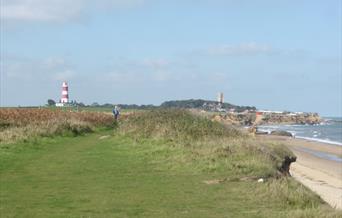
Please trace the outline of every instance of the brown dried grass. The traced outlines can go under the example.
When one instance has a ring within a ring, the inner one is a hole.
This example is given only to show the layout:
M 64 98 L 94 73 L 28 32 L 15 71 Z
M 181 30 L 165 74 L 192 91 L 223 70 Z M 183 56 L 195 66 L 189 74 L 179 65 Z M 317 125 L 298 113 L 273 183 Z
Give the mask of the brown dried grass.
M 32 109 L 14 108 L 12 109 L 0 109 L 0 143 L 12 143 L 20 141 L 27 141 L 36 137 L 51 137 L 57 135 L 78 135 L 93 131 L 94 129 L 102 127 L 113 127 L 114 125 L 113 117 L 109 114 L 98 112 L 80 112 L 45 109 Z

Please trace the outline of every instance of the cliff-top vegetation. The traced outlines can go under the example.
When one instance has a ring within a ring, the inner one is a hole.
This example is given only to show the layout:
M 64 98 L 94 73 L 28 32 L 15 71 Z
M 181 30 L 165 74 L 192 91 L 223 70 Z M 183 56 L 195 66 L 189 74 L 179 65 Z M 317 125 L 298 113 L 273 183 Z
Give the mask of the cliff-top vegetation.
M 113 117 L 109 114 L 82 112 L 83 113 L 45 110 L 1 112 L 6 115 L 2 121 L 1 138 L 6 131 L 18 130 L 14 141 L 2 141 L 0 148 L 0 195 L 1 215 L 5 217 L 226 217 L 338 217 L 342 214 L 330 208 L 316 195 L 286 175 L 285 158 L 294 156 L 287 148 L 277 143 L 268 143 L 254 139 L 243 132 L 230 126 L 195 115 L 186 110 L 167 109 L 132 113 L 120 121 L 118 127 L 113 129 Z M 79 137 L 58 137 L 61 136 L 77 136 L 89 132 L 82 129 L 86 127 L 96 132 Z M 22 132 L 26 137 L 18 137 Z M 264 182 L 258 183 L 259 178 Z M 53 128 L 58 125 L 58 130 Z

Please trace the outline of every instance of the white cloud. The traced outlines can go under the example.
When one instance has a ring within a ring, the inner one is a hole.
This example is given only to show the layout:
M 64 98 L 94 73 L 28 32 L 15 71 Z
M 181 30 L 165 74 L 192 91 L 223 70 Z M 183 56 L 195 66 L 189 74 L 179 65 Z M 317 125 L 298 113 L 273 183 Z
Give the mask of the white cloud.
M 6 20 L 15 21 L 65 21 L 79 16 L 84 6 L 83 0 L 74 0 L 70 1 L 66 0 L 18 0 L 14 1 L 1 1 L 1 18 Z
M 132 71 L 114 71 L 116 70 L 113 71 L 105 74 L 105 75 L 103 79 L 107 82 L 111 82 L 112 84 L 116 86 L 121 85 L 133 84 L 142 83 L 146 77 L 144 73 L 140 72 Z
M 63 22 L 71 20 L 77 19 L 89 13 L 93 10 L 106 10 L 116 8 L 127 8 L 141 5 L 143 2 L 143 0 L 98 0 L 94 1 L 90 0 L 1 0 L 1 18 L 5 21 L 33 21 L 56 22 Z
M 10 79 L 17 80 L 31 81 L 32 79 L 37 80 L 46 81 L 63 80 L 67 80 L 75 76 L 75 73 L 72 65 L 62 58 L 54 57 L 43 59 L 16 58 L 6 57 L 2 57 L 2 65 L 3 73 L 6 77 Z
M 175 74 L 172 73 L 167 71 L 156 71 L 158 72 L 154 72 L 153 77 L 154 80 L 158 82 L 163 82 L 173 80 L 177 79 L 175 78 Z
M 169 66 L 170 64 L 171 63 L 167 60 L 163 59 L 146 59 L 142 61 L 142 65 L 150 68 L 157 69 L 165 68 Z
M 44 60 L 43 61 L 43 65 L 48 68 L 53 69 L 61 66 L 65 67 L 64 66 L 68 65 L 68 64 L 64 58 L 56 57 L 50 57 Z
M 184 63 L 176 60 L 171 60 L 163 58 L 153 58 L 133 59 L 129 59 L 122 57 L 121 58 L 113 60 L 108 67 L 108 71 L 104 75 L 105 80 L 110 81 L 114 83 L 125 84 L 131 84 L 155 82 L 165 82 L 180 81 L 190 77 L 188 66 L 184 66 Z
M 248 43 L 244 43 L 236 45 L 223 45 L 210 48 L 207 51 L 208 54 L 213 55 L 218 55 L 237 56 L 250 56 L 264 54 L 272 54 L 278 51 L 271 46 L 266 44 L 259 44 L 254 42 L 250 42 Z
M 65 81 L 69 80 L 75 76 L 75 72 L 73 70 L 67 69 L 66 70 L 59 72 L 54 73 L 52 77 L 54 79 L 60 81 Z

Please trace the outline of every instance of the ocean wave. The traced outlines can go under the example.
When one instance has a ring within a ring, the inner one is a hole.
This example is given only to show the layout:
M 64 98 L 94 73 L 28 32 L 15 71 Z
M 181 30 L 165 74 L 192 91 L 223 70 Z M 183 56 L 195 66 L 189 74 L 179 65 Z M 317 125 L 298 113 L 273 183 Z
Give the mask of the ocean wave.
M 269 134 L 272 132 L 270 131 L 274 131 L 269 129 L 263 128 L 258 128 L 257 130 L 261 132 L 267 132 Z
M 280 130 L 275 128 L 270 129 L 264 128 L 258 128 L 258 131 L 263 132 L 267 132 L 267 134 L 271 134 L 272 131 Z M 288 132 L 292 134 L 292 136 L 297 136 L 295 135 L 299 132 L 295 131 L 287 130 L 281 130 L 284 131 Z
M 342 146 L 342 143 L 340 142 L 338 142 L 327 139 L 314 138 L 308 137 L 296 136 L 296 138 L 303 139 L 307 140 L 312 141 L 320 142 L 330 144 Z
M 342 123 L 342 119 L 340 118 L 334 118 L 336 119 L 330 118 L 325 118 L 321 124 L 325 125 L 340 124 Z

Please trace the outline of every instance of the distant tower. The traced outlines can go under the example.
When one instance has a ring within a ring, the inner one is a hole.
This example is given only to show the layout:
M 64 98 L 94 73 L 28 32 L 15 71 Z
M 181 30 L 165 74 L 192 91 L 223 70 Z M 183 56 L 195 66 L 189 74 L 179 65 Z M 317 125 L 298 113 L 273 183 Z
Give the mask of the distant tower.
M 68 89 L 68 85 L 67 82 L 63 82 L 62 87 L 62 92 L 61 103 L 68 103 L 69 101 Z
M 218 103 L 223 104 L 224 102 L 224 95 L 221 91 L 219 94 L 218 92 L 218 96 L 217 99 Z

